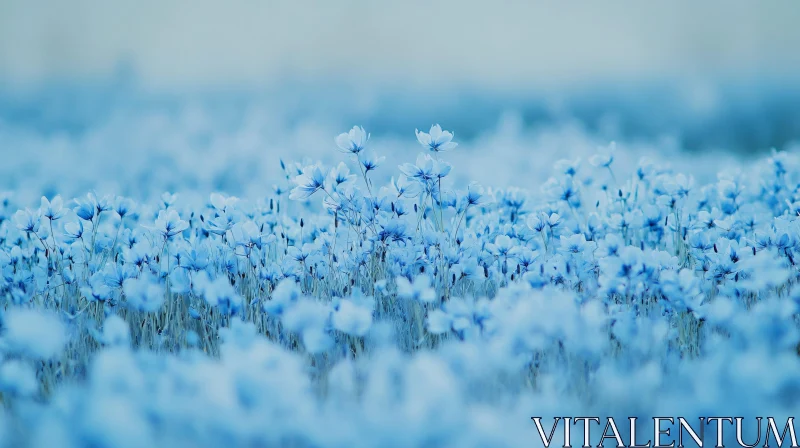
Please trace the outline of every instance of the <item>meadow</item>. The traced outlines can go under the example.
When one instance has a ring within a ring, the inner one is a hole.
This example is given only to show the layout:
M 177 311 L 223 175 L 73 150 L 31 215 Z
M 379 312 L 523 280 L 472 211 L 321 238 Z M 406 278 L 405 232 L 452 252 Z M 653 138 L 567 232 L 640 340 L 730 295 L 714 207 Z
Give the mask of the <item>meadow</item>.
M 138 447 L 143 446 L 358 446 L 535 446 L 539 438 L 530 416 L 768 415 L 783 419 L 798 412 L 800 357 L 798 266 L 800 257 L 800 158 L 794 148 L 745 156 L 720 151 L 684 152 L 668 139 L 611 140 L 570 124 L 527 132 L 514 115 L 463 143 L 457 129 L 432 123 L 385 137 L 353 123 L 332 132 L 328 126 L 295 126 L 290 136 L 263 110 L 251 109 L 235 132 L 226 132 L 225 118 L 189 104 L 180 114 L 142 113 L 134 107 L 77 133 L 56 132 L 0 121 L 4 185 L 0 214 L 0 296 L 3 300 L 0 339 L 0 439 L 8 446 Z

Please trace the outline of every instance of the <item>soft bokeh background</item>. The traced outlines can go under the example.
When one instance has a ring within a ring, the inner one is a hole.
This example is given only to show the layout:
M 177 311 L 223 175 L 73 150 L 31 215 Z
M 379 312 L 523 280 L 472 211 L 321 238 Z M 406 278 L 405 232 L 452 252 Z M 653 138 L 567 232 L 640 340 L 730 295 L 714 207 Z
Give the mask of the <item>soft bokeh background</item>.
M 543 83 L 594 82 L 602 78 L 630 80 L 671 77 L 770 77 L 798 75 L 800 54 L 797 50 L 800 9 L 795 1 L 763 2 L 729 1 L 597 2 L 578 6 L 546 2 L 480 2 L 459 0 L 384 2 L 361 0 L 325 1 L 168 1 L 147 0 L 126 4 L 96 0 L 58 1 L 3 0 L 0 18 L 0 59 L 4 75 L 27 81 L 68 77 L 89 79 L 112 75 L 121 61 L 127 61 L 147 84 L 184 88 L 188 85 L 245 83 L 258 86 L 298 77 L 317 82 L 336 78 L 386 84 L 439 86 L 460 83 L 514 90 Z
M 601 2 L 576 5 L 548 2 L 376 1 L 142 1 L 126 4 L 96 0 L 1 0 L 0 13 L 0 187 L 39 193 L 78 194 L 88 189 L 110 190 L 134 196 L 147 196 L 164 190 L 225 191 L 235 194 L 262 194 L 279 176 L 277 159 L 334 158 L 332 136 L 358 123 L 373 134 L 374 148 L 389 155 L 388 164 L 413 159 L 418 151 L 412 131 L 439 122 L 462 144 L 452 159 L 462 178 L 501 186 L 508 183 L 535 188 L 556 158 L 583 155 L 616 139 L 634 164 L 642 154 L 670 159 L 675 152 L 690 151 L 686 168 L 702 177 L 702 166 L 713 165 L 713 172 L 732 158 L 753 157 L 771 148 L 790 149 L 800 133 L 800 6 L 794 1 L 762 2 L 727 1 Z

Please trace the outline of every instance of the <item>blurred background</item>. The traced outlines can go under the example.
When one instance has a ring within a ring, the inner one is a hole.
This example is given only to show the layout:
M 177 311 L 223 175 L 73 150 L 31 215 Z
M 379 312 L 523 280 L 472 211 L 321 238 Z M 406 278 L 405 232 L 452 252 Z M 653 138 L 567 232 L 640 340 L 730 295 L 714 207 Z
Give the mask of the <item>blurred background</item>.
M 388 162 L 413 160 L 419 150 L 412 130 L 437 123 L 455 132 L 460 151 L 452 159 L 464 179 L 503 186 L 507 183 L 534 188 L 556 158 L 582 155 L 616 139 L 635 164 L 641 155 L 674 159 L 674 153 L 687 154 L 684 166 L 702 176 L 698 163 L 717 167 L 773 149 L 791 149 L 800 133 L 800 5 L 795 1 L 757 2 L 739 1 L 599 2 L 577 6 L 551 2 L 441 0 L 390 2 L 362 0 L 322 1 L 141 1 L 128 3 L 93 0 L 0 0 L 0 177 L 0 187 L 37 194 L 78 194 L 90 188 L 146 197 L 165 190 L 212 191 L 260 195 L 280 178 L 277 159 L 336 158 L 332 137 L 358 123 L 372 133 L 375 149 L 389 156 Z

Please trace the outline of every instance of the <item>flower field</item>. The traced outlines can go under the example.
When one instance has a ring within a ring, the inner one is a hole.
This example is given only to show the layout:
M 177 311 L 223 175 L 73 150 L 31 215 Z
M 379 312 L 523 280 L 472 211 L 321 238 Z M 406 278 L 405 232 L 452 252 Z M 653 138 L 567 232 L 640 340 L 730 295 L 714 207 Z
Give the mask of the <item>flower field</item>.
M 159 116 L 131 119 L 140 133 L 119 141 L 126 149 L 152 147 L 151 134 L 178 148 L 175 159 L 128 151 L 130 162 L 113 152 L 120 121 L 95 130 L 81 141 L 0 127 L 0 142 L 11 161 L 13 148 L 36 148 L 53 161 L 0 168 L 7 179 L 19 172 L 0 203 L 0 295 L 3 304 L 0 337 L 0 438 L 7 446 L 76 447 L 207 446 L 466 447 L 535 445 L 539 438 L 530 416 L 599 415 L 796 415 L 800 398 L 800 289 L 796 288 L 800 255 L 800 156 L 793 150 L 752 157 L 659 150 L 663 142 L 606 142 L 574 129 L 522 135 L 511 120 L 493 134 L 462 143 L 454 130 L 438 124 L 384 140 L 358 125 L 323 137 L 327 143 L 310 148 L 299 135 L 281 148 L 237 159 L 227 178 L 207 167 L 222 164 L 221 150 L 198 155 L 184 150 L 195 145 L 213 149 L 228 146 L 251 155 L 263 135 L 247 131 L 227 139 L 205 131 L 204 114 L 187 114 L 177 133 Z M 66 160 L 76 146 L 90 148 L 84 161 Z M 271 168 L 263 173 L 249 169 L 265 161 Z M 97 181 L 78 182 L 88 170 Z M 120 166 L 96 162 L 114 158 Z

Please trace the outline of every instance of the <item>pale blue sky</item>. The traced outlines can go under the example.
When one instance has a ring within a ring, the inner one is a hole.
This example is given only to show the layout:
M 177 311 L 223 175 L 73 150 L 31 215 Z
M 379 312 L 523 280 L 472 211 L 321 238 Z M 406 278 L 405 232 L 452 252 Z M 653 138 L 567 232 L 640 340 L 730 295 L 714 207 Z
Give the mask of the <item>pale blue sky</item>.
M 388 2 L 367 0 L 258 2 L 253 0 L 140 1 L 123 3 L 99 0 L 0 0 L 0 79 L 32 81 L 60 77 L 91 79 L 109 76 L 123 59 L 133 66 L 144 84 L 157 86 L 239 84 L 267 85 L 285 77 L 323 80 L 335 78 L 356 81 L 431 84 L 462 82 L 488 86 L 502 86 L 593 81 L 603 79 L 669 77 L 784 77 L 800 74 L 800 3 L 793 1 L 759 2 L 728 1 L 592 2 L 583 3 L 503 1 L 479 2 L 453 0 Z

